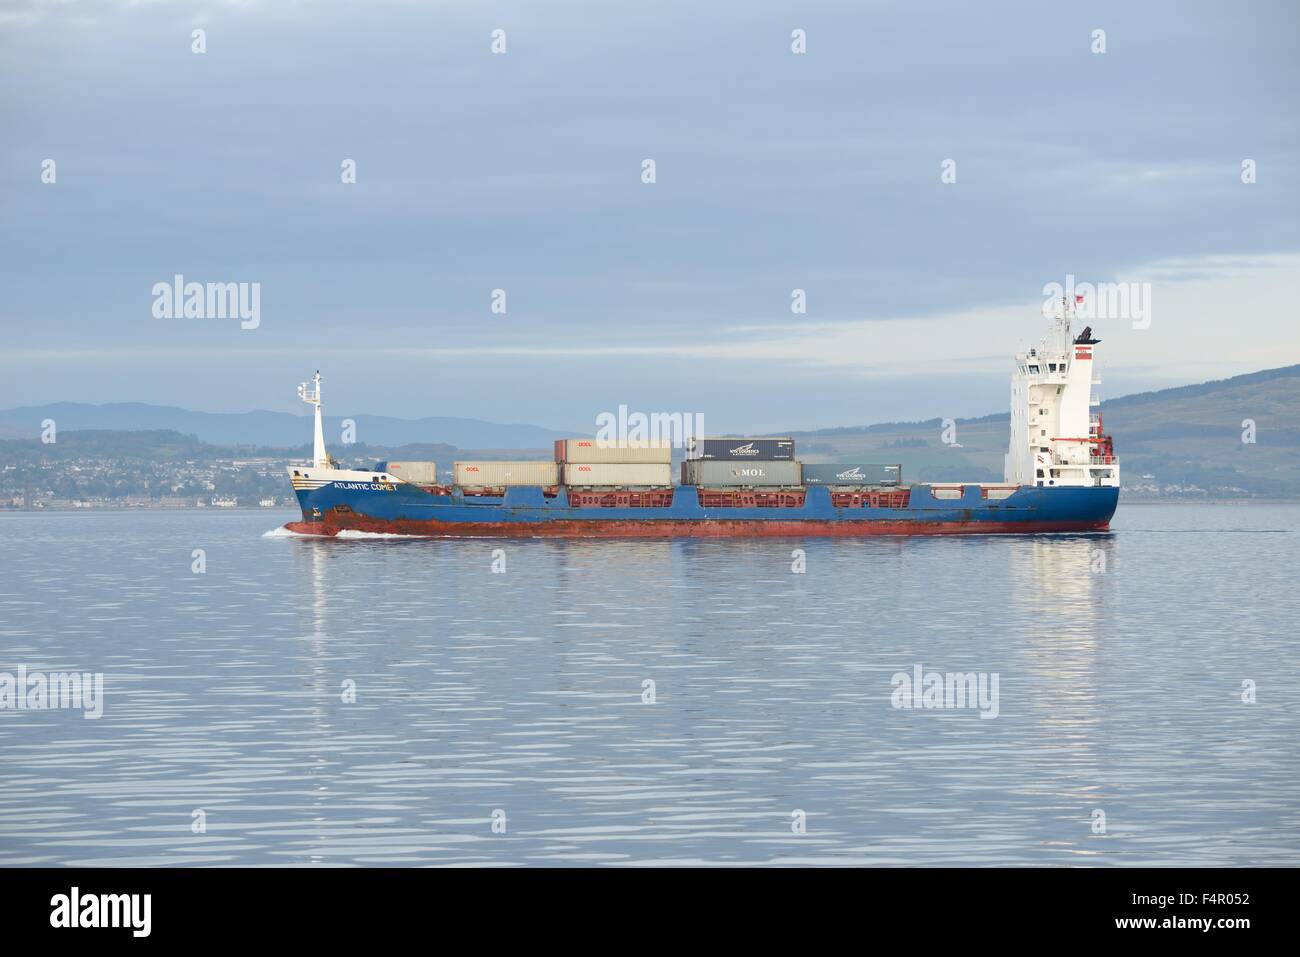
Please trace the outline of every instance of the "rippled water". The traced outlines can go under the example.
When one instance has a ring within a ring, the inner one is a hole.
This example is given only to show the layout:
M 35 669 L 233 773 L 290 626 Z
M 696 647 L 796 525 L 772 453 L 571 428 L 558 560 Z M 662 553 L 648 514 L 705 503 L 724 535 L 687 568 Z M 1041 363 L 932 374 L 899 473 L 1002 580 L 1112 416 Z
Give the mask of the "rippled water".
M 1147 506 L 1122 503 L 1112 535 L 1078 536 L 685 542 L 373 540 L 325 541 L 263 535 L 290 515 L 268 512 L 10 514 L 0 518 L 0 670 L 104 672 L 104 717 L 92 721 L 73 710 L 0 711 L 0 864 L 579 864 L 732 863 L 1300 865 L 1300 599 L 1296 591 L 1300 506 Z M 901 710 L 891 706 L 892 676 L 914 668 L 998 674 L 998 717 L 983 720 L 977 710 Z M 792 548 L 806 550 L 807 573 L 792 574 Z M 206 573 L 192 573 L 193 549 L 205 550 Z M 493 549 L 504 548 L 505 573 L 493 573 Z M 1256 702 L 1242 702 L 1244 680 L 1256 682 Z M 492 813 L 504 811 L 505 833 L 493 833 Z

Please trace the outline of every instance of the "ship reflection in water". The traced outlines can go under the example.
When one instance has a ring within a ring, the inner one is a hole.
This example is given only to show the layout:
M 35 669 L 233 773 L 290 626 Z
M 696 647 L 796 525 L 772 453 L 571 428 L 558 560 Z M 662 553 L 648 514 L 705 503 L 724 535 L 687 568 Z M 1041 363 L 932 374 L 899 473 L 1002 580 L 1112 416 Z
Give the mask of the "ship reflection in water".
M 884 864 L 1288 864 L 1300 853 L 1295 801 L 1300 685 L 1292 680 L 1298 607 L 1286 570 L 1295 566 L 1300 509 L 1288 506 L 1200 508 L 1123 506 L 1110 536 L 620 541 L 263 538 L 263 513 L 17 516 L 0 518 L 0 547 L 12 560 L 2 585 L 7 663 L 106 672 L 104 717 L 91 722 L 72 712 L 0 712 L 7 787 L 0 794 L 0 864 L 849 863 Z M 917 669 L 999 678 L 996 719 L 967 708 L 895 708 L 892 679 Z M 1268 683 L 1257 704 L 1242 703 L 1241 682 Z M 191 548 L 206 549 L 207 573 L 191 574 Z

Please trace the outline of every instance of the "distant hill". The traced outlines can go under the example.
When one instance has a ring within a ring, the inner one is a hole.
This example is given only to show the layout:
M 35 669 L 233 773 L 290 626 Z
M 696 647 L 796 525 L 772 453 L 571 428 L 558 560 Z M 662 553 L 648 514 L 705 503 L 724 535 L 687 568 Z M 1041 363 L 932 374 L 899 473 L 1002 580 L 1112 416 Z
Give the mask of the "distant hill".
M 285 462 L 311 460 L 312 450 L 310 442 L 284 447 L 244 445 L 222 445 L 203 442 L 198 437 L 169 430 L 59 430 L 56 443 L 44 444 L 38 439 L 0 439 L 0 464 L 28 466 L 43 462 L 55 463 L 89 459 L 101 459 L 126 463 L 174 463 L 187 461 L 206 462 L 228 459 L 272 459 Z M 416 443 L 394 446 L 357 443 L 351 445 L 329 444 L 329 451 L 342 463 L 353 464 L 359 461 L 369 464 L 381 459 L 428 461 L 450 464 L 459 450 L 448 444 Z
M 1300 497 L 1300 364 L 1210 382 L 1108 399 L 1099 408 L 1121 458 L 1125 488 L 1137 493 L 1236 496 Z M 309 457 L 310 418 L 266 411 L 233 414 L 206 413 L 135 403 L 105 405 L 57 404 L 0 411 L 0 460 L 51 460 L 68 456 L 132 452 L 156 460 L 227 457 L 234 447 L 243 455 L 303 459 Z M 941 442 L 941 420 L 855 426 L 794 433 L 803 461 L 902 463 L 904 481 L 1000 481 L 1008 438 L 1007 413 L 957 420 L 955 447 Z M 341 458 L 449 460 L 474 457 L 547 458 L 553 440 L 564 434 L 532 425 L 502 425 L 470 419 L 436 417 L 414 420 L 356 414 L 358 445 L 339 446 L 341 417 L 326 417 L 326 432 L 331 450 Z M 54 418 L 59 430 L 59 448 L 39 445 L 40 422 Z M 1256 442 L 1242 443 L 1243 421 L 1255 422 Z
M 1155 493 L 1193 486 L 1214 497 L 1240 495 L 1300 497 L 1300 364 L 1199 384 L 1131 395 L 1103 401 L 1100 409 L 1106 429 L 1115 437 L 1125 488 Z M 801 456 L 806 461 L 862 461 L 903 463 L 905 481 L 1001 480 L 1009 430 L 1008 413 L 957 420 L 956 440 L 960 447 L 945 446 L 940 439 L 942 424 L 938 419 L 907 423 L 889 423 L 794 433 Z M 1250 418 L 1256 425 L 1256 443 L 1242 443 L 1243 421 Z
M 60 431 L 105 430 L 123 431 L 166 430 L 197 437 L 202 442 L 221 445 L 249 445 L 273 447 L 295 447 L 311 439 L 312 427 L 310 416 L 260 410 L 243 413 L 209 413 L 141 403 L 117 403 L 98 405 L 78 403 L 58 403 L 0 410 L 0 439 L 31 438 L 40 434 L 42 420 L 53 419 Z M 325 429 L 328 442 L 338 438 L 344 417 L 356 422 L 356 440 L 374 445 L 395 446 L 413 443 L 443 444 L 465 448 L 546 448 L 566 434 L 527 424 L 500 424 L 465 418 L 435 417 L 407 420 L 387 416 L 361 414 L 350 416 L 325 416 Z

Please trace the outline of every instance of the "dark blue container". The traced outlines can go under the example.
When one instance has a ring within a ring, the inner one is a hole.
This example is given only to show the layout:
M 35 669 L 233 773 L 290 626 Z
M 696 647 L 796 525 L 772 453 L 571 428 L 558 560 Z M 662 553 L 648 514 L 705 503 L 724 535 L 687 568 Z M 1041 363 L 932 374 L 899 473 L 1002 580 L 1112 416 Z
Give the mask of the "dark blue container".
M 736 461 L 790 461 L 794 459 L 795 447 L 793 439 L 764 437 L 757 438 L 739 437 L 693 439 L 687 454 L 688 459 Z

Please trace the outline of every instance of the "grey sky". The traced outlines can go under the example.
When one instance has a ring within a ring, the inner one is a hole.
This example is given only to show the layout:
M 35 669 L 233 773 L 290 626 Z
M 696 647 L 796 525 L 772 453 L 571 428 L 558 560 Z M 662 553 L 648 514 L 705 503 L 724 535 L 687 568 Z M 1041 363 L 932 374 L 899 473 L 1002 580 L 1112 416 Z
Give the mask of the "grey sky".
M 294 384 L 321 366 L 329 412 L 468 416 L 579 429 L 622 402 L 646 411 L 703 411 L 711 430 L 824 426 L 1005 410 L 1010 352 L 1039 336 L 1041 287 L 1056 280 L 1154 282 L 1153 328 L 1101 322 L 1103 395 L 1300 362 L 1292 301 L 1300 274 L 1299 128 L 1300 16 L 1294 3 L 901 4 L 825 3 L 16 3 L 0 7 L 0 323 L 0 407 L 52 401 L 149 401 L 217 411 L 295 407 Z M 232 320 L 155 320 L 150 287 L 178 273 L 191 280 L 262 283 L 261 327 L 244 332 Z M 508 315 L 489 314 L 491 289 L 507 290 Z M 808 315 L 790 314 L 793 288 L 807 289 Z M 808 54 L 790 53 L 791 29 L 807 30 Z M 490 53 L 490 32 L 505 29 L 508 53 Z M 57 161 L 57 184 L 39 182 L 43 159 Z M 943 159 L 957 160 L 957 183 L 939 182 Z M 340 183 L 343 159 L 357 161 L 358 183 Z M 641 183 L 642 159 L 656 160 L 658 183 Z M 207 30 L 207 53 L 191 53 L 193 28 Z M 1244 158 L 1257 161 L 1258 183 L 1240 182 Z M 1106 30 L 1106 54 L 1089 51 L 1095 28 Z

